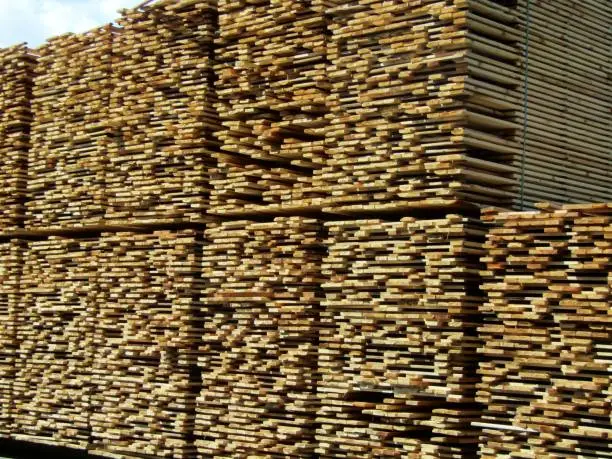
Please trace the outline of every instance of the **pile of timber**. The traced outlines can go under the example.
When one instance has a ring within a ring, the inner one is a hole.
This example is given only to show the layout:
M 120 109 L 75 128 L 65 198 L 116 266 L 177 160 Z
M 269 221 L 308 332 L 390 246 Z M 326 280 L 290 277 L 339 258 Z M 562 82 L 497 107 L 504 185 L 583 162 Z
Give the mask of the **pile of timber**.
M 208 283 L 202 298 L 204 324 L 198 360 L 202 373 L 202 391 L 197 401 L 195 436 L 199 454 L 203 457 L 274 457 L 311 458 L 314 452 L 314 425 L 317 408 L 316 375 L 320 293 L 320 264 L 322 253 L 319 223 L 315 220 L 299 217 L 279 217 L 270 222 L 234 221 L 211 226 L 206 232 L 207 242 L 203 256 L 203 275 Z
M 514 185 L 512 159 L 520 152 L 515 137 L 517 126 L 514 111 L 520 106 L 516 88 L 519 82 L 517 41 L 522 37 L 515 29 L 516 16 L 513 10 L 490 0 L 458 0 L 443 2 L 426 0 L 410 1 L 351 1 L 331 10 L 331 36 L 328 47 L 329 76 L 332 87 L 329 99 L 331 120 L 327 135 L 328 162 L 317 176 L 316 186 L 328 189 L 331 195 L 325 206 L 327 211 L 346 213 L 398 210 L 417 207 L 452 206 L 464 201 L 502 205 L 510 201 Z
M 216 214 L 250 214 L 268 211 L 284 213 L 317 205 L 326 190 L 312 188 L 312 174 L 324 164 L 326 100 L 329 88 L 326 75 L 326 28 L 325 11 L 335 0 L 276 0 L 250 1 L 220 0 L 215 72 L 218 101 L 217 108 L 223 126 L 217 135 L 221 143 L 221 153 L 217 155 L 219 166 L 212 183 L 211 207 Z
M 91 342 L 94 350 L 91 383 L 91 443 L 89 450 L 97 455 L 116 457 L 145 455 L 149 457 L 178 459 L 196 457 L 192 436 L 195 414 L 195 399 L 201 383 L 195 365 L 196 341 L 200 336 L 196 329 L 199 314 L 198 295 L 203 288 L 201 281 L 202 230 L 179 230 L 148 233 L 104 233 L 97 248 L 98 280 L 96 298 L 97 313 Z
M 17 351 L 13 384 L 13 438 L 32 442 L 85 449 L 89 440 L 89 403 L 91 392 L 88 375 L 92 364 L 92 333 L 95 326 L 95 315 L 91 305 L 95 295 L 96 263 L 94 255 L 95 239 L 87 238 L 73 240 L 59 237 L 53 237 L 44 240 L 29 242 L 23 258 L 23 275 L 20 281 L 20 294 L 15 315 L 17 324 L 15 333 L 19 346 Z
M 319 351 L 319 368 L 321 379 L 318 388 L 321 406 L 317 420 L 317 454 L 327 458 L 414 457 L 431 459 L 475 457 L 479 432 L 470 423 L 479 419 L 475 398 L 478 308 L 482 300 L 478 292 L 478 275 L 484 230 L 478 221 L 456 215 L 449 214 L 432 220 L 406 218 L 396 221 L 384 221 L 379 219 L 329 222 L 325 224 L 328 231 L 326 243 L 328 251 L 322 267 L 324 298 L 322 305 Z
M 610 96 L 610 76 L 612 72 L 612 55 L 609 50 L 612 39 L 612 8 L 608 0 L 592 0 L 580 2 L 569 0 L 558 0 L 553 2 L 518 0 L 519 28 L 524 37 L 529 33 L 529 39 L 523 38 L 520 46 L 522 55 L 528 54 L 528 60 L 523 59 L 521 71 L 524 75 L 519 90 L 522 94 L 527 93 L 527 103 L 518 119 L 521 125 L 525 122 L 525 155 L 523 167 L 516 161 L 517 168 L 524 169 L 524 202 L 529 207 L 540 201 L 568 202 L 572 203 L 612 201 L 612 183 L 610 131 L 612 127 L 612 104 Z
M 481 380 L 477 399 L 485 405 L 482 423 L 484 427 L 480 454 L 483 459 L 512 458 L 612 458 L 612 432 L 610 415 L 612 403 L 612 317 L 610 312 L 612 280 L 612 204 L 597 205 L 570 205 L 557 209 L 546 207 L 539 211 L 519 213 L 494 211 L 487 215 L 493 226 L 487 237 L 483 287 L 489 297 L 482 309 L 484 324 L 478 329 L 484 344 L 479 355 Z
M 108 156 L 109 133 L 108 129 L 109 113 L 108 107 L 111 93 L 110 77 L 114 28 L 110 25 L 81 34 L 67 34 L 53 38 L 35 51 L 39 54 L 32 105 L 33 114 L 31 147 L 28 154 L 28 183 L 27 228 L 64 228 L 98 223 L 104 216 L 106 199 L 104 177 Z
M 31 116 L 31 101 L 32 81 L 35 58 L 24 44 L 5 49 L 0 49 L 0 226 L 0 231 L 17 228 L 23 225 L 25 196 L 26 190 L 26 173 L 27 151 L 29 147 Z
M 212 152 L 217 150 L 217 142 L 211 134 L 219 128 L 214 108 L 215 95 L 212 86 L 212 58 L 215 15 L 214 3 L 210 0 L 196 1 L 187 0 L 175 1 L 164 0 L 144 8 L 125 11 L 118 23 L 122 28 L 113 45 L 112 92 L 109 111 L 112 139 L 108 154 L 108 163 L 105 182 L 108 201 L 107 222 L 149 222 L 200 221 L 208 205 L 209 171 L 213 165 Z
M 13 399 L 13 381 L 15 377 L 15 363 L 17 352 L 17 341 L 15 333 L 17 322 L 16 312 L 18 303 L 23 251 L 24 245 L 21 241 L 0 241 L 0 438 L 9 436 L 13 429 L 12 415 Z

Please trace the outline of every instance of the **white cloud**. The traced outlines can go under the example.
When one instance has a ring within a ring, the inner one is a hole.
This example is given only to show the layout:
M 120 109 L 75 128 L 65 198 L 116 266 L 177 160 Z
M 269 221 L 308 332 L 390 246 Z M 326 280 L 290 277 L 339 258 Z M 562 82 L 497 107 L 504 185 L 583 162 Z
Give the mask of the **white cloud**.
M 37 47 L 50 37 L 68 32 L 82 32 L 112 21 L 118 17 L 117 9 L 132 7 L 139 2 L 135 0 L 0 0 L 0 48 L 27 41 L 31 47 Z

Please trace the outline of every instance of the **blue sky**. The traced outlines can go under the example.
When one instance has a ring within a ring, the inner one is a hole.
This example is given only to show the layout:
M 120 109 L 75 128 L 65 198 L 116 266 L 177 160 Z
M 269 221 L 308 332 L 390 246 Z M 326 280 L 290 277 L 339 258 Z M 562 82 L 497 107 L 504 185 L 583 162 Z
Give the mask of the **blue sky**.
M 32 47 L 40 46 L 47 38 L 67 32 L 82 32 L 103 24 L 110 22 L 118 17 L 117 9 L 133 7 L 143 0 L 0 0 L 0 48 L 23 42 L 27 42 Z

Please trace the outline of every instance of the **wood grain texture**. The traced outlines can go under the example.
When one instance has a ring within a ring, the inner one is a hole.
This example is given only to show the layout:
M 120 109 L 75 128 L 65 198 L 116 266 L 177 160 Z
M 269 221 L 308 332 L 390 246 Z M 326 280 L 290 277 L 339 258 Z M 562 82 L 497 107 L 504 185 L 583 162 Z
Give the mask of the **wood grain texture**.
M 146 8 L 124 11 L 118 23 L 122 28 L 113 44 L 112 91 L 109 110 L 112 140 L 108 153 L 108 168 L 105 179 L 108 202 L 105 216 L 107 222 L 121 223 L 142 221 L 165 222 L 200 222 L 208 207 L 209 175 L 213 164 L 211 154 L 218 149 L 212 134 L 218 127 L 217 117 L 213 107 L 215 96 L 212 86 L 212 60 L 214 28 L 216 20 L 215 2 L 207 1 L 169 2 L 153 3 Z
M 96 284 L 95 238 L 73 239 L 53 237 L 45 240 L 28 242 L 23 261 L 23 274 L 20 284 L 20 294 L 16 312 L 17 320 L 16 335 L 18 343 L 15 378 L 13 382 L 14 409 L 13 414 L 14 427 L 13 438 L 28 441 L 82 449 L 87 447 L 89 440 L 89 425 L 91 386 L 88 375 L 92 362 L 92 336 L 95 325 L 95 310 L 93 306 Z
M 109 25 L 81 34 L 67 34 L 53 38 L 34 51 L 39 55 L 34 82 L 33 101 L 32 144 L 28 154 L 28 200 L 26 214 L 28 228 L 79 226 L 100 222 L 104 216 L 107 200 L 105 188 L 105 172 L 108 162 L 109 128 L 109 103 L 111 91 L 111 79 L 112 46 L 115 34 L 115 28 Z

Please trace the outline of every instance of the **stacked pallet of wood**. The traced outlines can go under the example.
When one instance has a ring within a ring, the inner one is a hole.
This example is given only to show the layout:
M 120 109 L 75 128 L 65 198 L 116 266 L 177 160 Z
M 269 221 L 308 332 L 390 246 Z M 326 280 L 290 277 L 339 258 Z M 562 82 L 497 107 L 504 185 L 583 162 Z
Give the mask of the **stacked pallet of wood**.
M 324 193 L 322 189 L 312 189 L 312 174 L 324 164 L 324 132 L 327 96 L 329 87 L 326 76 L 326 30 L 325 9 L 336 0 L 282 0 L 245 1 L 219 0 L 219 27 L 215 69 L 217 77 L 216 88 L 219 101 L 217 106 L 223 127 L 217 136 L 222 143 L 218 157 L 219 167 L 213 181 L 214 189 L 211 198 L 211 206 L 217 214 L 251 214 L 259 212 L 287 212 L 317 205 Z
M 202 299 L 204 306 L 203 341 L 200 346 L 198 362 L 202 372 L 202 391 L 197 401 L 196 442 L 200 457 L 274 457 L 311 458 L 314 452 L 314 424 L 317 407 L 316 382 L 317 350 L 320 295 L 320 263 L 322 252 L 319 223 L 315 220 L 299 217 L 279 217 L 272 221 L 263 223 L 248 221 L 226 222 L 212 226 L 206 231 L 207 241 L 203 257 L 203 273 L 209 284 Z
M 483 229 L 477 221 L 451 214 L 432 220 L 405 218 L 399 221 L 361 220 L 326 223 L 328 253 L 323 262 L 324 294 L 319 354 L 321 408 L 318 416 L 317 451 L 320 457 L 368 458 L 373 457 L 454 458 L 475 457 L 479 432 L 469 424 L 479 416 L 474 404 L 476 367 L 475 358 L 477 343 L 475 333 L 479 303 L 478 286 L 479 258 L 482 254 Z
M 16 312 L 19 296 L 19 284 L 21 276 L 21 271 L 23 251 L 23 243 L 9 240 L 0 242 L 0 438 L 9 436 L 13 429 L 12 413 L 13 409 L 13 381 L 15 377 L 15 363 L 17 352 L 16 326 L 17 322 Z
M 27 152 L 29 145 L 29 136 L 31 120 L 31 97 L 33 70 L 35 63 L 35 58 L 24 44 L 5 49 L 0 49 L 0 203 L 0 231 L 19 227 L 23 225 L 26 184 L 26 174 Z
M 28 155 L 28 185 L 27 228 L 61 228 L 98 223 L 104 216 L 105 207 L 104 174 L 108 158 L 109 131 L 108 126 L 109 116 L 111 53 L 114 29 L 109 25 L 83 34 L 68 34 L 53 38 L 35 51 L 40 55 L 36 71 L 33 104 L 32 145 Z
M 521 70 L 527 76 L 521 83 L 520 91 L 527 94 L 527 103 L 520 121 L 522 125 L 527 116 L 525 128 L 524 193 L 525 206 L 532 207 L 537 201 L 578 202 L 612 201 L 612 180 L 610 131 L 612 127 L 612 104 L 610 96 L 610 76 L 612 72 L 612 55 L 609 50 L 612 39 L 612 6 L 608 0 L 592 0 L 581 2 L 562 0 L 552 2 L 519 0 L 520 31 L 525 36 L 521 44 L 522 53 L 526 55 Z
M 208 205 L 209 170 L 213 164 L 212 153 L 218 149 L 212 134 L 219 127 L 214 108 L 215 95 L 212 86 L 212 52 L 215 18 L 214 0 L 193 1 L 189 0 L 174 1 L 165 0 L 144 8 L 125 11 L 119 22 L 123 29 L 113 45 L 113 91 L 110 101 L 110 115 L 113 135 L 106 178 L 108 200 L 107 221 L 157 222 L 200 221 Z
M 13 437 L 20 440 L 85 449 L 89 440 L 89 399 L 91 395 L 91 387 L 88 381 L 89 369 L 92 363 L 92 331 L 95 326 L 93 310 L 96 274 L 95 239 L 67 239 L 59 237 L 53 237 L 44 240 L 29 242 L 23 261 L 23 275 L 20 281 L 19 303 L 16 307 L 16 338 L 19 342 L 13 384 Z
M 200 383 L 195 360 L 196 341 L 200 336 L 195 327 L 199 318 L 198 294 L 202 291 L 201 274 L 202 230 L 179 230 L 148 233 L 108 233 L 102 235 L 98 249 L 99 278 L 96 300 L 98 310 L 93 338 L 94 354 L 92 372 L 91 421 L 92 439 L 90 450 L 97 455 L 123 457 L 143 454 L 150 457 L 181 458 L 196 457 L 192 437 L 195 415 L 195 401 Z
M 477 399 L 486 406 L 482 421 L 484 427 L 480 453 L 482 458 L 612 458 L 612 431 L 610 414 L 612 405 L 612 318 L 610 309 L 612 282 L 612 205 L 577 205 L 524 213 L 494 212 L 488 215 L 493 225 L 487 237 L 483 287 L 489 298 L 483 306 L 484 325 L 479 329 L 484 343 L 479 359 L 482 378 Z
M 349 1 L 331 11 L 331 36 L 328 47 L 329 73 L 332 89 L 329 99 L 331 120 L 327 135 L 328 162 L 316 177 L 316 185 L 331 192 L 325 208 L 329 212 L 352 213 L 403 210 L 416 207 L 453 206 L 462 201 L 503 204 L 511 202 L 514 184 L 512 160 L 519 154 L 515 119 L 520 100 L 516 88 L 519 82 L 517 41 L 522 37 L 515 29 L 516 16 L 513 10 L 491 0 L 417 1 Z

